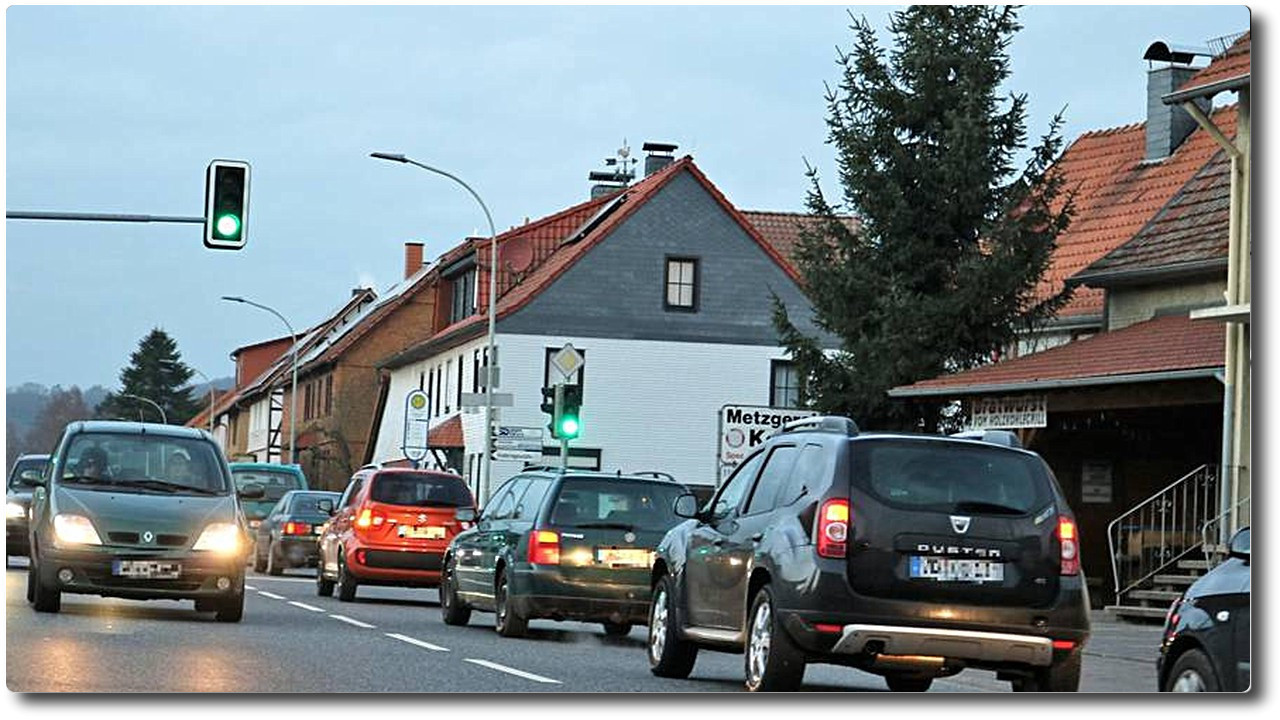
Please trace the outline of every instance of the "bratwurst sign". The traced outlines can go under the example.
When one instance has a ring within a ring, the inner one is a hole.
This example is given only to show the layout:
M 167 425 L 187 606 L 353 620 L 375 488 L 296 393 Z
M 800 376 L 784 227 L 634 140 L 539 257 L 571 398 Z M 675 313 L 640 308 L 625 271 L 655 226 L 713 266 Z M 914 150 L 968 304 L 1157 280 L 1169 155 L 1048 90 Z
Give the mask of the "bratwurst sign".
M 814 416 L 820 414 L 815 411 L 740 405 L 725 405 L 720 409 L 718 448 L 719 479 L 717 484 L 721 484 L 747 456 L 787 422 Z

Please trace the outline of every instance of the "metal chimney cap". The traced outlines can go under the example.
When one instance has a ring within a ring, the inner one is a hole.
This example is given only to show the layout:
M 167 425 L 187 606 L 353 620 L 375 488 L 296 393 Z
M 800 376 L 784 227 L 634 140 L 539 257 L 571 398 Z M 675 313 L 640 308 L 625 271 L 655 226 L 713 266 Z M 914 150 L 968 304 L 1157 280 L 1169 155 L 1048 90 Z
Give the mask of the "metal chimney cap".
M 1195 57 L 1213 58 L 1213 54 L 1207 47 L 1184 44 L 1176 44 L 1163 41 L 1155 41 L 1149 46 L 1144 54 L 1143 59 L 1153 61 L 1162 61 L 1188 65 L 1192 63 Z

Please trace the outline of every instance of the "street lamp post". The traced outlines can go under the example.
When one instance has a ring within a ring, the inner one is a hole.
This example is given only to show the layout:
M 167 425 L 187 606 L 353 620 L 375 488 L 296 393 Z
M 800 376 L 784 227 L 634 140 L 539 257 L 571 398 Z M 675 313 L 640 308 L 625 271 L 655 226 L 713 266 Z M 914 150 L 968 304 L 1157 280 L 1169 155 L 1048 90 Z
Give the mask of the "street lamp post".
M 491 485 L 492 467 L 492 457 L 494 371 L 496 364 L 495 334 L 496 322 L 496 277 L 498 270 L 498 246 L 495 229 L 490 212 L 480 196 L 465 182 L 451 173 L 426 165 L 400 154 L 374 152 L 369 155 L 374 158 L 414 165 L 418 167 L 451 179 L 468 191 L 481 207 L 489 226 L 491 251 L 489 279 L 488 308 L 487 351 L 488 358 L 486 375 L 484 451 L 482 460 L 483 470 L 483 483 L 479 493 L 481 503 L 487 501 Z
M 122 392 L 119 396 L 140 400 L 149 403 L 158 410 L 162 420 L 162 424 L 167 424 L 167 417 L 162 407 L 154 401 L 148 398 L 141 396 Z
M 237 296 L 222 296 L 222 300 L 250 305 L 271 313 L 283 322 L 289 333 L 292 343 L 292 375 L 290 421 L 290 442 L 289 463 L 296 463 L 296 423 L 297 385 L 297 358 L 298 338 L 291 325 L 285 317 L 271 307 Z
M 212 381 L 202 372 L 198 369 L 190 366 L 186 366 L 191 370 L 202 378 L 209 386 L 210 403 L 209 412 L 209 431 L 212 436 L 214 426 L 214 390 Z M 161 360 L 161 364 L 167 367 L 176 367 L 177 363 L 166 360 Z

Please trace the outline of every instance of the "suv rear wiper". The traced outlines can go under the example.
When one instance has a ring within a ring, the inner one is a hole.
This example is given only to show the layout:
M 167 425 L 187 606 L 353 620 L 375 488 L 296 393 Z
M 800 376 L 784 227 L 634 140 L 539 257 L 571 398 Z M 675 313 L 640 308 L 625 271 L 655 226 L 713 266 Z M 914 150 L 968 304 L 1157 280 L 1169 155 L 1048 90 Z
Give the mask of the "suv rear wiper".
M 957 512 L 979 512 L 1018 515 L 1026 514 L 1026 510 L 1000 504 L 981 501 L 963 501 L 956 503 L 954 510 Z
M 189 491 L 201 494 L 209 495 L 220 494 L 216 491 L 205 488 L 192 486 L 155 479 L 116 480 L 116 484 L 149 489 L 174 493 L 184 491 Z
M 634 524 L 618 522 L 588 522 L 586 523 L 576 523 L 572 527 L 581 528 L 619 529 L 630 531 L 636 529 Z

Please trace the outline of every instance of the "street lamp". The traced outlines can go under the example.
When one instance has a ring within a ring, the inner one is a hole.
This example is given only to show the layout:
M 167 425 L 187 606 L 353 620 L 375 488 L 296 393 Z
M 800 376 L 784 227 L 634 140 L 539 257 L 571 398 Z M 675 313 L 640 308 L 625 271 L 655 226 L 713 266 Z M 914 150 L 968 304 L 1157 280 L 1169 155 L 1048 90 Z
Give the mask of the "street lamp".
M 209 386 L 210 403 L 209 414 L 209 431 L 212 436 L 214 426 L 214 389 L 212 381 L 202 372 L 198 369 L 190 366 L 186 366 L 191 370 L 202 378 Z M 178 364 L 173 361 L 167 360 L 160 360 L 160 364 L 169 368 L 175 368 Z
M 290 323 L 279 312 L 265 305 L 237 296 L 221 296 L 222 300 L 250 305 L 269 312 L 273 314 L 284 323 L 292 340 L 292 376 L 290 422 L 290 444 L 289 463 L 296 463 L 296 423 L 297 385 L 297 359 L 298 339 Z
M 162 419 L 162 424 L 167 424 L 167 418 L 162 407 L 153 400 L 137 395 L 122 392 L 119 396 L 140 400 L 148 403 L 157 409 Z
M 370 154 L 372 158 L 410 164 L 451 179 L 466 189 L 482 208 L 489 226 L 491 251 L 489 279 L 487 350 L 488 358 L 486 374 L 484 450 L 482 461 L 483 469 L 483 483 L 479 493 L 481 502 L 487 501 L 491 485 L 492 459 L 494 369 L 497 363 L 495 344 L 496 310 L 496 277 L 498 270 L 498 245 L 493 222 L 488 208 L 476 192 L 464 181 L 452 174 L 416 161 L 401 154 L 375 152 Z

